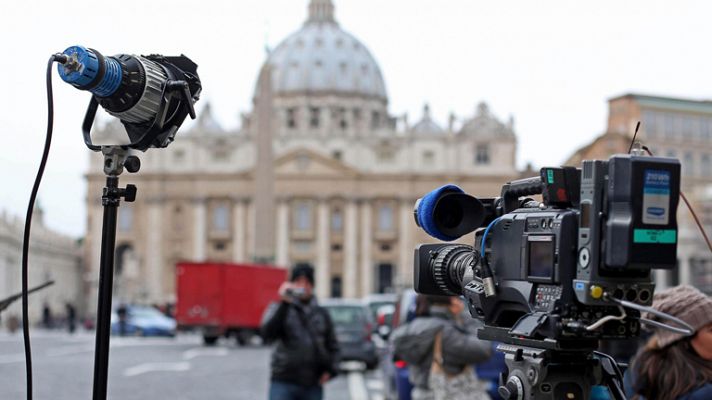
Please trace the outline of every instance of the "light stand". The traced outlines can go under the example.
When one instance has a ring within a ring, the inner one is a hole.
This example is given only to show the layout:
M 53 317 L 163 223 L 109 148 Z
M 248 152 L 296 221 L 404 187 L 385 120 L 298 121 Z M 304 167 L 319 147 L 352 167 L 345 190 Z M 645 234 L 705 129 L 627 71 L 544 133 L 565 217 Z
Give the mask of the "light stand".
M 128 202 L 133 202 L 136 197 L 137 189 L 135 185 L 129 184 L 124 188 L 119 188 L 119 176 L 125 168 L 129 173 L 136 173 L 140 168 L 140 160 L 135 156 L 129 155 L 129 150 L 121 146 L 102 146 L 101 150 L 104 157 L 104 172 L 106 176 L 106 185 L 103 189 L 102 199 L 103 215 L 101 250 L 98 295 L 95 352 L 93 394 L 93 400 L 106 400 L 107 392 L 108 370 L 111 327 L 112 299 L 117 215 L 121 198 Z

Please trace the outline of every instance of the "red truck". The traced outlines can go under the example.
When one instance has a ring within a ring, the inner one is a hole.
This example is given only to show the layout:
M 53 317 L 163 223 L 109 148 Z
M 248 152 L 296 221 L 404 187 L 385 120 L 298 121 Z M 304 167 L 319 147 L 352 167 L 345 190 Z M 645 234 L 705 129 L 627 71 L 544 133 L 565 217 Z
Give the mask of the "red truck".
M 288 278 L 286 269 L 268 265 L 216 263 L 197 263 L 181 262 L 176 265 L 176 275 L 177 283 L 176 320 L 179 328 L 196 328 L 202 331 L 204 343 L 213 346 L 221 336 L 234 336 L 239 344 L 244 344 L 254 335 L 259 333 L 260 320 L 265 309 L 271 302 L 278 301 L 278 287 Z

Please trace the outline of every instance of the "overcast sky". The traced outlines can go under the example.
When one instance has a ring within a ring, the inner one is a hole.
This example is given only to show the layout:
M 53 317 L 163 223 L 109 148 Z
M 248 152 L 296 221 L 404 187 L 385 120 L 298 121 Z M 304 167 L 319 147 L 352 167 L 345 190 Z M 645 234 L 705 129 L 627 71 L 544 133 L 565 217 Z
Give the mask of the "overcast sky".
M 450 112 L 462 117 L 473 113 L 478 102 L 485 101 L 499 118 L 514 115 L 519 144 L 517 158 L 519 167 L 531 161 L 536 166 L 562 163 L 572 151 L 599 135 L 605 127 L 608 98 L 630 91 L 701 99 L 710 98 L 712 3 L 701 1 L 539 1 L 409 0 L 335 0 L 336 17 L 342 27 L 366 44 L 379 63 L 386 83 L 392 115 L 408 113 L 411 122 L 420 117 L 423 102 L 429 102 L 435 119 L 444 125 Z M 173 0 L 167 1 L 123 0 L 119 2 L 76 0 L 69 2 L 24 0 L 4 2 L 0 14 L 2 94 L 0 98 L 0 127 L 4 141 L 0 155 L 0 210 L 23 216 L 41 152 L 46 122 L 44 75 L 48 56 L 73 44 L 93 47 L 107 55 L 119 53 L 187 54 L 198 64 L 203 86 L 201 106 L 210 101 L 220 123 L 229 128 L 239 126 L 239 113 L 248 111 L 258 70 L 265 57 L 265 45 L 272 48 L 302 24 L 306 16 L 308 0 Z M 79 131 L 89 95 L 63 84 L 55 72 L 55 137 L 40 197 L 50 227 L 78 237 L 85 231 L 86 172 L 89 155 Z

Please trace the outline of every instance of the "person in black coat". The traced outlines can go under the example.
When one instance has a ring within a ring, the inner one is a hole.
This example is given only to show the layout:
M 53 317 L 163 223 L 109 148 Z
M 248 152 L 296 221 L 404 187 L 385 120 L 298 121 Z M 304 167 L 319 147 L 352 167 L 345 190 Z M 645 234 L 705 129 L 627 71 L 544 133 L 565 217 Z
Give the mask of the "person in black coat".
M 323 384 L 338 374 L 338 346 L 332 322 L 327 311 L 319 306 L 313 294 L 314 284 L 314 272 L 310 266 L 297 266 L 292 271 L 289 282 L 283 283 L 279 290 L 281 301 L 270 306 L 265 313 L 261 327 L 262 338 L 268 342 L 277 342 L 271 361 L 271 381 L 269 395 L 269 400 L 321 400 L 323 396 Z

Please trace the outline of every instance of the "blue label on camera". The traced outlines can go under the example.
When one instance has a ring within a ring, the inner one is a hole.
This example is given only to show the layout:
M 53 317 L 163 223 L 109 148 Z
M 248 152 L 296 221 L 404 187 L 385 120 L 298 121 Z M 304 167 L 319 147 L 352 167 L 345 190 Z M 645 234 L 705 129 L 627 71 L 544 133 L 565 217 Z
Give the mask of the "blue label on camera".
M 667 225 L 669 221 L 670 193 L 671 172 L 666 170 L 658 170 L 646 169 L 644 173 L 643 198 L 643 209 L 642 222 L 646 224 L 661 225 Z
M 585 284 L 582 282 L 576 282 L 575 285 L 575 290 L 580 291 L 586 290 L 585 289 Z

